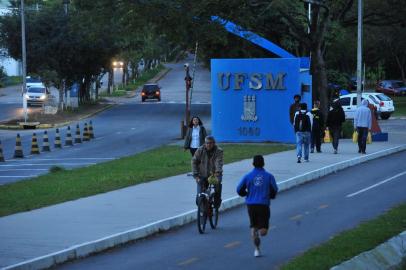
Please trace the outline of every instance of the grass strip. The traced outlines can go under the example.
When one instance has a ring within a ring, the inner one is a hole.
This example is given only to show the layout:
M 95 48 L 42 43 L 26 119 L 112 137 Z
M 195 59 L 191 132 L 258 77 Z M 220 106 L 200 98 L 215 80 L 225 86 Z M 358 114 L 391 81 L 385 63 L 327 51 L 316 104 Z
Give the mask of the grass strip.
M 0 216 L 4 216 L 80 198 L 114 190 L 138 184 L 184 173 L 191 171 L 190 158 L 190 152 L 184 152 L 180 146 L 164 146 L 149 151 L 107 162 L 72 170 L 59 169 L 44 175 L 27 180 L 0 186 Z M 227 144 L 222 146 L 224 153 L 224 162 L 228 163 L 249 158 L 256 154 L 268 154 L 293 149 L 294 146 L 278 144 Z
M 393 114 L 393 116 L 398 116 L 398 117 L 402 116 L 406 116 L 406 97 L 392 97 L 394 102 L 395 110 L 395 111 Z
M 363 252 L 373 249 L 387 240 L 406 230 L 406 203 L 393 208 L 375 219 L 363 223 L 354 229 L 342 232 L 327 242 L 307 251 L 302 255 L 292 260 L 281 268 L 283 270 L 297 269 L 304 270 L 330 269 L 330 268 L 354 257 Z

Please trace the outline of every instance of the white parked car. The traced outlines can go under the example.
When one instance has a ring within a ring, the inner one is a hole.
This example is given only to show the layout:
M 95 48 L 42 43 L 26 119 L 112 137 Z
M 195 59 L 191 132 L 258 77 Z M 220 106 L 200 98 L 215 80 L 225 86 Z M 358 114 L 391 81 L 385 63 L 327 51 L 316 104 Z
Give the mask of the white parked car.
M 370 104 L 374 105 L 377 109 L 377 113 L 380 118 L 385 120 L 388 119 L 395 109 L 392 99 L 385 95 L 381 93 L 369 92 L 364 92 L 361 97 L 363 101 L 363 99 L 367 99 Z M 352 94 L 343 95 L 339 97 L 341 105 L 345 113 L 346 119 L 354 119 L 355 111 L 357 107 L 357 93 L 350 93 Z
M 27 100 L 27 106 L 34 105 L 38 105 L 42 106 L 47 100 L 49 95 L 49 91 L 44 87 L 30 86 L 32 87 L 27 88 L 25 95 L 25 97 Z

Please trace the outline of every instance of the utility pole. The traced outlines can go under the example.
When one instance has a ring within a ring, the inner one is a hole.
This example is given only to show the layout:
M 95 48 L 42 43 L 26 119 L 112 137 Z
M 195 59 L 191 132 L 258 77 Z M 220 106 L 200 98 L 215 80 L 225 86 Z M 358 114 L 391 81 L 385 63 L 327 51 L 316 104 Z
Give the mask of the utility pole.
M 24 117 L 24 121 L 27 122 L 27 108 L 26 87 L 26 47 L 25 26 L 25 19 L 24 4 L 24 0 L 21 0 L 21 22 L 22 42 L 22 67 L 23 87 L 23 105 Z
M 362 4 L 362 0 L 358 0 L 358 28 L 357 49 L 357 106 L 360 106 L 361 104 L 362 81 L 362 33 L 363 9 Z
M 186 95 L 185 99 L 186 103 L 185 110 L 185 123 L 182 124 L 182 128 L 181 137 L 184 138 L 187 125 L 189 124 L 190 119 L 190 115 L 189 92 L 191 88 L 192 84 L 192 77 L 190 76 L 189 69 L 189 64 L 187 63 L 184 64 L 185 72 L 185 77 Z

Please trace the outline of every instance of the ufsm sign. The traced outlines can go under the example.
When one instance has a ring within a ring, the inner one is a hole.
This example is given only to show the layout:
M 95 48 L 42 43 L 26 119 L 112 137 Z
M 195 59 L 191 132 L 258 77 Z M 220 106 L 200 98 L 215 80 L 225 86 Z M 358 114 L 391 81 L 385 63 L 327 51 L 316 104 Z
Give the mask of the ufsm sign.
M 278 58 L 274 59 L 212 59 L 211 64 L 212 98 L 212 133 L 219 142 L 264 142 L 268 141 L 283 142 L 294 142 L 295 138 L 289 119 L 289 107 L 293 101 L 293 95 L 298 94 L 302 95 L 302 101 L 311 105 L 311 78 L 308 69 L 301 69 L 301 58 Z

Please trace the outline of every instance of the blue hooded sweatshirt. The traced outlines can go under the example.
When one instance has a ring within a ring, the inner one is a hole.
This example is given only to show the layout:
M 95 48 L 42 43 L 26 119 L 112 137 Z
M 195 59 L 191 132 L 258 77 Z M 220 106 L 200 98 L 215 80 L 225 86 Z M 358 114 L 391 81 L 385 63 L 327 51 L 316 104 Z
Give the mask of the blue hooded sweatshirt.
M 372 120 L 371 116 L 371 112 L 369 108 L 368 107 L 368 102 L 365 98 L 363 101 L 362 99 L 362 105 L 357 108 L 355 112 L 354 121 L 354 126 L 355 128 L 360 127 L 371 129 Z
M 246 205 L 255 204 L 270 205 L 270 200 L 274 198 L 277 194 L 278 190 L 274 176 L 266 171 L 262 168 L 254 168 L 252 171 L 243 177 L 237 187 L 237 193 L 241 196 L 246 196 Z

